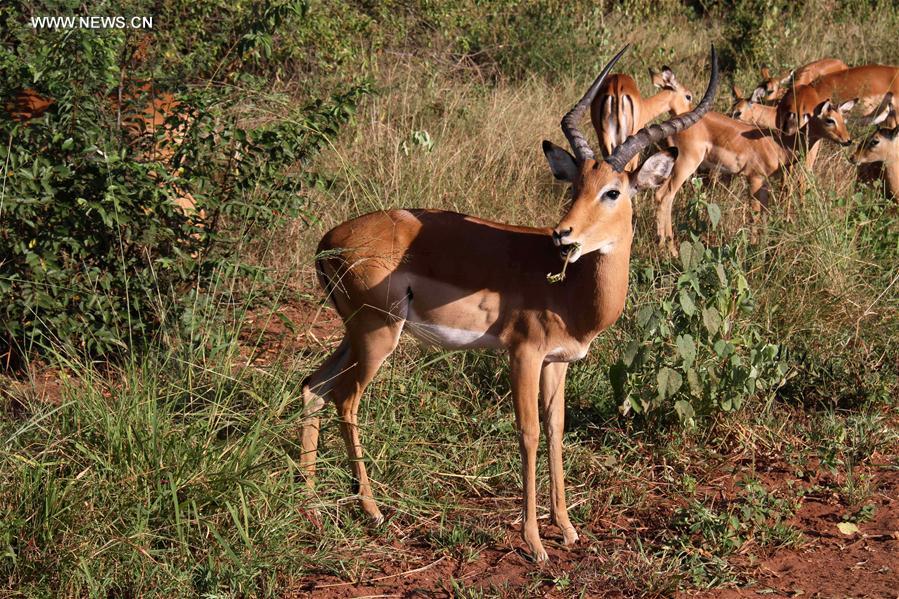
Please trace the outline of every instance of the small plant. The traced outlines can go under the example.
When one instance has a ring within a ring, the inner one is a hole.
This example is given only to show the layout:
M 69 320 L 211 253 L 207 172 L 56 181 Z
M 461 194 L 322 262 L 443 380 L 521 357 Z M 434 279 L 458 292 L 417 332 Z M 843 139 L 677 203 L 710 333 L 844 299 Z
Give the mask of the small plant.
M 748 284 L 740 255 L 741 241 L 709 248 L 695 235 L 680 244 L 680 263 L 660 273 L 652 265 L 634 264 L 633 277 L 638 283 L 649 286 L 649 300 L 636 309 L 632 336 L 619 359 L 610 369 L 610 380 L 623 413 L 636 412 L 652 417 L 673 412 L 685 423 L 693 423 L 698 416 L 739 409 L 749 397 L 778 387 L 789 369 L 781 359 L 779 346 L 765 341 L 760 327 L 749 319 L 756 301 Z M 720 219 L 720 210 L 716 204 L 702 202 L 708 221 L 707 227 L 714 232 Z

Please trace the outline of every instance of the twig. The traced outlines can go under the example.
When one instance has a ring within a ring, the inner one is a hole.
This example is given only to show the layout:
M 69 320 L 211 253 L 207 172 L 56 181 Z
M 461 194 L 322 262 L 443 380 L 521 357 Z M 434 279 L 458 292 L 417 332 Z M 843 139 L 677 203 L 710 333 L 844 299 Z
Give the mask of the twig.
M 445 559 L 446 556 L 442 556 L 435 561 L 422 567 L 396 574 L 379 577 L 363 581 L 353 582 L 336 583 L 323 585 L 316 585 L 315 590 L 327 588 L 331 588 L 354 585 L 362 585 L 369 584 L 398 577 L 402 577 L 421 572 L 429 569 Z

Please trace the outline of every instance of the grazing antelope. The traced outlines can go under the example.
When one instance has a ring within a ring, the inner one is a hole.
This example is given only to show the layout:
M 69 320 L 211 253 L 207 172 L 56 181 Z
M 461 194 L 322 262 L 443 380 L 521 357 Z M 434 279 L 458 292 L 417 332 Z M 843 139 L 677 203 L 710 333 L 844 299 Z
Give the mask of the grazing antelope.
M 775 128 L 776 107 L 762 104 L 751 98 L 744 97 L 741 91 L 736 85 L 732 85 L 732 93 L 734 98 L 734 102 L 730 110 L 731 117 L 736 120 L 751 124 L 761 128 L 770 129 Z
M 857 100 L 857 106 L 865 115 L 865 120 L 871 122 L 884 108 L 888 93 L 892 94 L 888 103 L 893 106 L 895 115 L 899 98 L 899 68 L 881 65 L 866 65 L 828 74 L 807 85 L 800 85 L 791 89 L 782 97 L 777 106 L 776 126 L 787 134 L 793 134 L 807 123 L 815 107 L 827 99 L 841 101 L 853 98 Z
M 899 200 L 899 125 L 892 128 L 881 128 L 877 130 L 859 144 L 851 159 L 854 164 L 863 165 L 880 162 L 882 163 L 882 173 L 878 173 L 885 179 L 891 195 L 895 200 Z
M 522 537 L 536 561 L 547 561 L 537 524 L 535 475 L 539 408 L 548 445 L 551 486 L 551 520 L 560 528 L 566 546 L 579 538 L 567 515 L 563 473 L 564 386 L 568 363 L 585 356 L 594 337 L 615 322 L 625 306 L 632 236 L 632 198 L 638 190 L 659 185 L 669 173 L 674 157 L 664 151 L 653 155 L 635 172 L 624 168 L 644 148 L 695 124 L 712 105 L 718 81 L 716 54 L 712 47 L 710 83 L 699 105 L 688 113 L 639 131 L 605 159 L 597 161 L 578 123 L 625 47 L 609 62 L 579 102 L 562 118 L 561 127 L 574 155 L 545 140 L 542 147 L 554 177 L 572 183 L 574 201 L 555 229 L 516 226 L 438 210 L 397 210 L 373 212 L 346 222 L 326 233 L 318 247 L 317 273 L 321 284 L 343 320 L 347 333 L 338 347 L 302 385 L 307 416 L 302 429 L 302 468 L 312 484 L 319 433 L 319 411 L 330 399 L 336 406 L 362 509 L 376 524 L 384 519 L 373 499 L 356 422 L 360 397 L 405 330 L 425 344 L 457 349 L 493 348 L 505 350 L 510 355 L 512 395 L 522 462 L 523 506 Z M 562 284 L 549 284 L 547 272 L 558 268 L 561 259 L 569 271 Z
M 709 112 L 695 126 L 679 132 L 668 141 L 678 152 L 671 176 L 656 192 L 657 239 L 660 245 L 667 245 L 670 254 L 677 255 L 671 216 L 674 197 L 688 178 L 701 167 L 733 175 L 741 175 L 747 178 L 753 198 L 754 220 L 761 209 L 767 208 L 769 192 L 768 178 L 794 164 L 799 156 L 798 149 L 805 144 L 817 148 L 818 141 L 826 139 L 845 146 L 852 142 L 842 114 L 852 108 L 852 102 L 837 107 L 827 100 L 815 107 L 808 125 L 799 135 L 787 135 L 775 130 L 761 130 L 754 126 L 735 120 L 716 112 Z
M 628 137 L 664 112 L 674 115 L 689 112 L 693 98 L 692 92 L 679 83 L 669 66 L 663 66 L 659 73 L 650 70 L 652 84 L 661 91 L 649 97 L 643 98 L 633 78 L 625 74 L 610 74 L 590 106 L 591 120 L 598 138 L 600 150 L 604 157 L 610 156 L 615 148 Z M 634 170 L 639 162 L 639 156 L 635 156 L 625 170 Z
M 54 104 L 54 100 L 40 94 L 33 89 L 29 88 L 23 88 L 15 93 L 9 101 L 5 103 L 5 109 L 13 119 L 24 122 L 41 116 Z
M 780 100 L 790 87 L 808 84 L 827 74 L 845 70 L 849 67 L 840 59 L 826 58 L 809 63 L 790 72 L 787 76 L 780 78 L 772 77 L 767 67 L 762 67 L 761 71 L 762 81 L 754 90 L 751 96 L 752 102 L 773 101 Z

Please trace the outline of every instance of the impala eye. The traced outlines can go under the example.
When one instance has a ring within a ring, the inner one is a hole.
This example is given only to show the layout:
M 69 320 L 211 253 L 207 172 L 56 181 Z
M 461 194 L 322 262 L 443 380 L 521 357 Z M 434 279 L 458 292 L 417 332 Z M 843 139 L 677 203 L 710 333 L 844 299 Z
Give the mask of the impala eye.
M 836 121 L 832 118 L 828 118 L 827 117 L 826 122 L 829 126 L 833 126 L 836 125 Z
M 686 94 L 685 97 L 688 102 L 692 102 L 693 98 L 691 94 Z
M 620 196 L 620 191 L 613 189 L 608 191 L 604 194 L 606 199 L 615 200 Z
M 874 138 L 869 142 L 870 147 L 872 147 L 878 145 L 880 139 Z

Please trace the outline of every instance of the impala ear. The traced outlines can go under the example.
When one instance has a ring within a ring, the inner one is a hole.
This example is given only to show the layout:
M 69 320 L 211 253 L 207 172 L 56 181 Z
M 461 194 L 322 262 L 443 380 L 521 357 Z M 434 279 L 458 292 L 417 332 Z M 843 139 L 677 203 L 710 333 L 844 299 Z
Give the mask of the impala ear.
M 735 100 L 739 100 L 743 99 L 743 95 L 741 90 L 740 89 L 737 85 L 732 85 L 731 91 L 733 96 Z
M 766 80 L 771 78 L 770 72 L 768 68 L 769 67 L 763 66 L 760 70 L 761 77 Z
M 544 153 L 550 168 L 553 174 L 556 179 L 573 183 L 577 178 L 579 174 L 579 170 L 576 162 L 573 156 L 567 151 L 551 142 L 544 140 L 542 145 Z
M 845 102 L 839 105 L 838 110 L 844 114 L 852 110 L 859 98 L 856 98 Z
M 655 188 L 661 185 L 670 175 L 676 159 L 677 150 L 674 148 L 654 154 L 645 160 L 638 170 L 629 174 L 631 186 L 637 191 L 649 188 Z
M 825 112 L 832 110 L 833 106 L 829 98 L 819 103 L 813 110 L 814 117 L 818 117 Z M 804 115 L 804 120 L 803 124 L 808 120 L 808 114 Z
M 752 94 L 750 98 L 750 101 L 755 103 L 762 102 L 766 95 L 766 90 L 764 86 L 759 86 L 753 90 Z
M 896 138 L 899 133 L 899 125 L 891 129 L 880 129 L 884 136 L 891 140 L 897 139 Z

